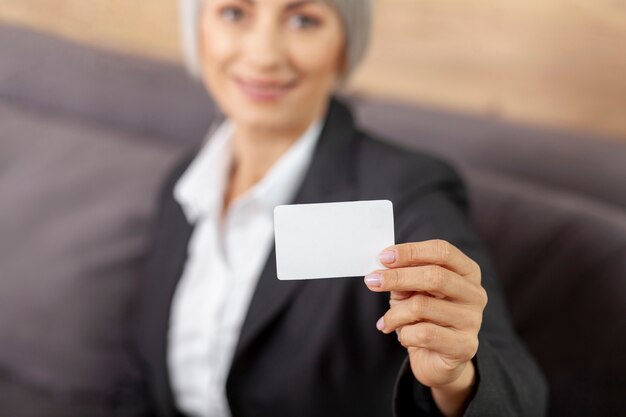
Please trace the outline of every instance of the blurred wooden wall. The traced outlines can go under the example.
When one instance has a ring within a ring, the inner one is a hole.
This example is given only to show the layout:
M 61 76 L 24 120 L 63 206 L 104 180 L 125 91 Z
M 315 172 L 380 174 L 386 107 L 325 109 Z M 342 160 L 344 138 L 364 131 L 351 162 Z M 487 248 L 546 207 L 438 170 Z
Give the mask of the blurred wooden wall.
M 378 0 L 373 45 L 365 64 L 354 77 L 351 88 L 374 95 L 411 101 L 438 107 L 542 125 L 566 128 L 626 139 L 626 0 Z M 90 44 L 171 60 L 179 60 L 176 0 L 0 0 L 0 19 L 32 26 Z

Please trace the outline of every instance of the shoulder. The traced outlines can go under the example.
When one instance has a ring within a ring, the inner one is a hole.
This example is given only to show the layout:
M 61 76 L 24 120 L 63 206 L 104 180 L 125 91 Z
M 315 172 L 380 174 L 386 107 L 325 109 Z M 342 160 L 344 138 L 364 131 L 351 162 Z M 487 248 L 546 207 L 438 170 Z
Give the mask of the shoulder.
M 414 197 L 418 194 L 424 194 L 434 192 L 445 192 L 456 198 L 464 199 L 465 187 L 457 170 L 448 162 L 436 156 L 399 146 L 388 140 L 381 139 L 363 131 L 356 131 L 360 138 L 357 156 L 356 170 L 362 184 L 367 184 L 368 188 L 374 188 L 377 192 L 384 189 L 397 196 L 410 195 Z

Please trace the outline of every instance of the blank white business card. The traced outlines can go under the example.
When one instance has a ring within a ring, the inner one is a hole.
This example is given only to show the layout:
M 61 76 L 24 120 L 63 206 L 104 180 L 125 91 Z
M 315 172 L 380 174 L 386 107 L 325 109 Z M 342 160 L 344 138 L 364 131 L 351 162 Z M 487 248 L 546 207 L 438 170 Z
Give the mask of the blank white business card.
M 275 207 L 274 212 L 277 275 L 279 280 L 293 280 L 359 276 L 363 276 L 376 269 L 384 268 L 377 258 L 380 252 L 395 243 L 394 238 L 393 206 L 390 200 L 373 200 L 331 203 L 284 205 Z

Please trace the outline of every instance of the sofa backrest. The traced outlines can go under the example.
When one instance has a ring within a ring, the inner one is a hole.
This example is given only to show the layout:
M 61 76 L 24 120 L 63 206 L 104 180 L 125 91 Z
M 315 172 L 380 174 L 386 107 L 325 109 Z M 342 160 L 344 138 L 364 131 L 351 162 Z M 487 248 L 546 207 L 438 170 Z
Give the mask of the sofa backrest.
M 17 27 L 0 26 L 0 56 L 10 58 L 0 60 L 0 97 L 50 111 L 59 112 L 145 135 L 183 147 L 198 146 L 216 114 L 216 106 L 199 83 L 191 80 L 183 69 L 178 65 L 96 50 Z M 360 123 L 364 128 L 408 147 L 416 147 L 439 155 L 462 167 L 475 167 L 586 195 L 626 209 L 626 194 L 623 190 L 626 176 L 626 142 L 576 133 L 532 127 L 485 117 L 472 116 L 420 106 L 343 94 L 352 102 Z
M 419 106 L 363 98 L 356 101 L 357 114 L 363 126 L 402 145 L 427 151 L 439 155 L 452 161 L 461 168 L 478 169 L 525 180 L 530 182 L 587 196 L 626 210 L 626 140 L 622 141 L 570 132 L 538 128 L 499 120 L 441 111 Z
M 0 98 L 35 109 L 81 119 L 171 144 L 180 147 L 197 145 L 202 139 L 214 116 L 215 110 L 213 103 L 199 83 L 192 80 L 179 65 L 139 58 L 90 48 L 72 42 L 22 28 L 8 25 L 0 26 Z

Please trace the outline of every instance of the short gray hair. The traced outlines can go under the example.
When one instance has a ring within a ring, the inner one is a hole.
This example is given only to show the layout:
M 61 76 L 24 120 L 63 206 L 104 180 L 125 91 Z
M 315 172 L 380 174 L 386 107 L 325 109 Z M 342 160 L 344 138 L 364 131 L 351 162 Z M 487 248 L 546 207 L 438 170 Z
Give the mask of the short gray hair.
M 337 11 L 342 21 L 346 38 L 346 70 L 342 78 L 346 78 L 362 60 L 366 52 L 370 37 L 372 14 L 372 0 L 322 0 L 333 6 Z M 204 0 L 180 0 L 179 8 L 181 40 L 186 67 L 192 76 L 200 79 L 201 73 L 201 60 L 199 52 L 200 20 Z

